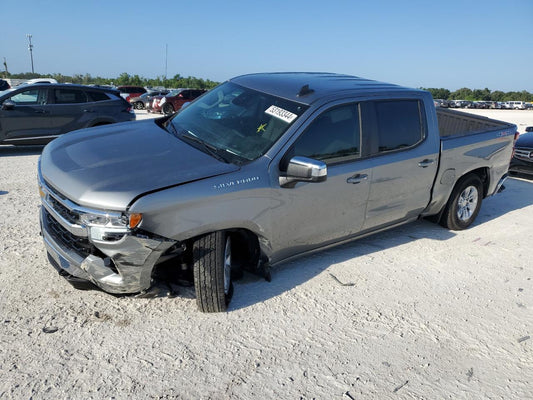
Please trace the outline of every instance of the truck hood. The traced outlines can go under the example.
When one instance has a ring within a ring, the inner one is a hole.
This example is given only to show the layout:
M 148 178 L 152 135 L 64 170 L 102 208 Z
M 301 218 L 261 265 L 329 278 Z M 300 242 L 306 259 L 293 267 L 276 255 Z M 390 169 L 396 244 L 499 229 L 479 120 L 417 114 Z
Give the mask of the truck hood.
M 71 200 L 83 206 L 112 210 L 125 210 L 134 199 L 142 194 L 239 170 L 237 165 L 222 162 L 182 141 L 156 124 L 154 120 L 147 121 L 122 123 L 81 130 L 67 134 L 53 141 L 45 147 L 41 156 L 40 169 L 42 176 L 50 186 Z

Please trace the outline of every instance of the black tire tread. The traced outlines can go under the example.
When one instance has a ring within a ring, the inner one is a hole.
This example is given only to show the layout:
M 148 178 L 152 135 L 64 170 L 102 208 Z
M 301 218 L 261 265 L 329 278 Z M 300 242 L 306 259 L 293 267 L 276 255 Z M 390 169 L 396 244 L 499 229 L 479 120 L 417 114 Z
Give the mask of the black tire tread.
M 165 103 L 167 104 L 164 104 L 162 110 L 163 114 L 167 115 L 171 114 L 175 112 L 173 105 L 169 103 Z
M 205 312 L 222 312 L 227 309 L 226 298 L 224 291 L 224 276 L 223 267 L 226 235 L 225 232 L 217 231 L 202 237 L 195 241 L 193 245 L 194 269 L 194 281 L 197 305 L 200 311 Z
M 479 212 L 481 206 L 483 195 L 483 185 L 478 175 L 474 174 L 470 174 L 461 178 L 456 184 L 450 196 L 439 223 L 444 227 L 451 230 L 463 230 L 469 227 L 475 220 Z M 475 212 L 467 223 L 458 220 L 456 216 L 456 205 L 459 197 L 465 188 L 472 185 L 476 186 L 478 190 L 478 203 Z

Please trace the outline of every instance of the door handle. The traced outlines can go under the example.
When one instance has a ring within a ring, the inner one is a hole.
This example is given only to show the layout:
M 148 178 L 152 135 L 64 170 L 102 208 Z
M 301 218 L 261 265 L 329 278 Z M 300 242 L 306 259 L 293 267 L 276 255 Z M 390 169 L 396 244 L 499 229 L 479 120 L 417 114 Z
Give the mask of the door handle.
M 368 179 L 368 175 L 364 174 L 357 174 L 353 176 L 348 178 L 346 181 L 347 183 L 356 184 L 360 183 L 363 181 Z
M 418 164 L 419 167 L 426 168 L 430 165 L 434 163 L 434 160 L 432 159 L 425 159 L 421 161 Z
M 46 114 L 50 112 L 47 111 L 45 110 L 34 110 L 34 113 Z
M 84 109 L 83 112 L 88 113 L 94 113 L 95 111 L 94 110 Z

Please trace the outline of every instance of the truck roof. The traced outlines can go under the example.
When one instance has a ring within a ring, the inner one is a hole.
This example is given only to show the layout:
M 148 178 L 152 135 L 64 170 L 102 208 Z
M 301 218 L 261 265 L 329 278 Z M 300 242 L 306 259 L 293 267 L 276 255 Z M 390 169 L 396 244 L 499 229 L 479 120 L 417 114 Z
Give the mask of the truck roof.
M 278 96 L 297 102 L 309 105 L 318 99 L 331 95 L 337 94 L 341 91 L 355 95 L 369 92 L 392 91 L 412 91 L 421 92 L 419 90 L 349 75 L 330 73 L 308 72 L 279 72 L 277 73 L 265 73 L 249 74 L 236 77 L 230 80 L 230 81 L 255 90 Z

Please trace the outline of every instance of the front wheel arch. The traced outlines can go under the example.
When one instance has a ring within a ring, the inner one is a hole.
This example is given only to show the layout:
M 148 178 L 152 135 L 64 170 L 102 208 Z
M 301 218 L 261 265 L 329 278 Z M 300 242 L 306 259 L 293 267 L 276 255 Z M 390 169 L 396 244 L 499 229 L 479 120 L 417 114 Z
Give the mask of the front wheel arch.
M 192 252 L 191 256 L 192 260 L 194 284 L 196 293 L 196 300 L 199 310 L 203 312 L 222 312 L 226 310 L 233 294 L 233 280 L 241 277 L 244 269 L 253 269 L 258 265 L 260 254 L 259 242 L 256 234 L 244 229 L 232 229 L 212 232 L 192 239 L 189 245 Z M 230 263 L 229 269 L 227 263 L 229 257 Z

